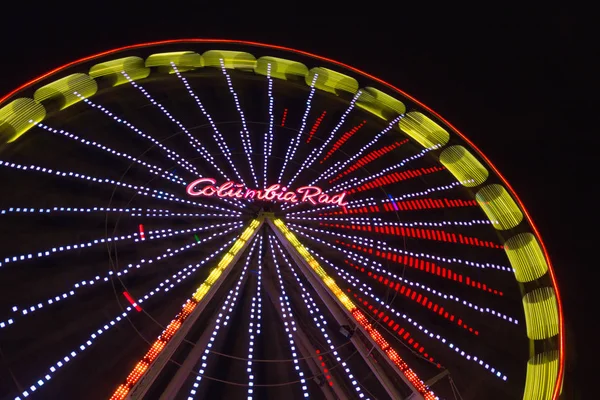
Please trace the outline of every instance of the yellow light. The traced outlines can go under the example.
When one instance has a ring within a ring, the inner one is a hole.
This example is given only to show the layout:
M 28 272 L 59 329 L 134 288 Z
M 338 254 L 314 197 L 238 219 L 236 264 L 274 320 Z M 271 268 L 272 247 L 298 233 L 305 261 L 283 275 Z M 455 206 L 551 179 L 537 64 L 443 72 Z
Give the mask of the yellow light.
M 315 82 L 315 86 L 317 89 L 338 95 L 345 93 L 356 94 L 359 88 L 358 82 L 354 78 L 332 70 L 322 67 L 311 68 L 305 78 L 306 85 L 311 85 L 315 75 L 318 74 L 317 78 Z
M 265 56 L 259 58 L 254 69 L 255 73 L 260 75 L 267 76 L 267 68 L 270 64 L 270 76 L 274 78 L 286 80 L 300 79 L 305 77 L 308 73 L 308 68 L 302 63 L 290 60 L 275 57 Z
M 432 400 L 436 398 L 435 394 L 427 388 L 419 378 L 390 346 L 383 338 L 381 334 L 372 326 L 368 322 L 362 313 L 358 310 L 353 302 L 324 270 L 306 249 L 300 245 L 298 240 L 292 232 L 285 226 L 281 220 L 275 218 L 274 224 L 292 243 L 297 242 L 295 246 L 296 250 L 304 249 L 307 255 L 303 257 L 343 305 L 363 327 L 388 357 L 400 370 L 406 377 L 423 396 L 427 400 Z
M 90 68 L 89 74 L 93 79 L 100 78 L 107 79 L 110 85 L 115 86 L 123 84 L 128 82 L 127 78 L 121 72 L 125 72 L 133 81 L 145 78 L 150 74 L 150 69 L 146 67 L 142 58 L 132 56 L 119 59 L 103 62 L 95 65 Z
M 555 350 L 535 355 L 527 362 L 527 371 L 523 400 L 548 400 L 552 398 L 554 388 L 558 373 L 558 351 Z
M 220 269 L 216 268 L 209 274 L 209 275 L 205 281 L 205 283 L 209 285 L 213 285 L 216 280 L 221 276 L 222 272 Z
M 459 145 L 455 145 L 447 148 L 440 154 L 440 161 L 456 178 L 463 186 L 470 187 L 474 187 L 483 183 L 487 180 L 489 173 L 487 169 L 465 148 Z
M 530 339 L 539 340 L 546 339 L 557 335 L 559 331 L 557 302 L 554 291 L 551 287 L 543 287 L 534 290 L 526 294 L 523 298 L 523 303 L 527 330 L 527 334 Z
M 254 70 L 256 63 L 256 58 L 251 54 L 246 52 L 223 50 L 210 50 L 203 53 L 202 56 L 207 67 L 214 67 L 221 68 L 221 59 L 226 69 Z
M 548 266 L 540 246 L 535 237 L 532 233 L 526 232 L 515 235 L 505 242 L 504 249 L 515 272 L 516 279 L 520 282 L 530 282 L 539 278 L 547 272 Z
M 145 67 L 158 67 L 158 71 L 171 73 L 175 72 L 170 63 L 174 63 L 180 73 L 181 72 L 204 67 L 204 61 L 201 55 L 192 51 L 182 51 L 178 52 L 156 53 L 149 56 L 145 61 Z
M 414 111 L 406 114 L 406 116 L 400 120 L 399 125 L 400 129 L 426 148 L 430 148 L 444 145 L 448 142 L 450 137 L 447 131 L 422 113 Z
M 82 98 L 74 94 L 75 91 L 84 98 L 90 97 L 96 93 L 98 88 L 96 81 L 86 74 L 81 73 L 77 73 L 65 77 L 50 83 L 37 89 L 34 94 L 34 100 L 43 104 L 47 101 L 56 102 L 60 110 L 64 109 L 82 100 Z
M 361 96 L 357 99 L 356 104 L 359 107 L 387 121 L 391 120 L 406 112 L 406 107 L 402 102 L 383 92 L 371 87 L 366 87 L 361 90 Z
M 29 98 L 18 98 L 0 109 L 0 144 L 13 142 L 35 125 L 30 120 L 37 123 L 42 121 L 46 115 L 46 111 L 43 105 Z
M 506 230 L 516 227 L 523 220 L 523 215 L 518 206 L 504 187 L 498 184 L 493 184 L 482 187 L 476 194 L 476 200 L 496 229 L 501 230 Z

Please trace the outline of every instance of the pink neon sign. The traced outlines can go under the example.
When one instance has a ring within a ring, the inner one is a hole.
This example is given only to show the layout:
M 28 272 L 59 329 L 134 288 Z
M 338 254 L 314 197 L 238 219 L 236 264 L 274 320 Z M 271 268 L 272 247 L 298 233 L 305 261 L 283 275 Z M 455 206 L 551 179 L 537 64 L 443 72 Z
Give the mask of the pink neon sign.
M 189 196 L 198 196 L 243 199 L 256 199 L 276 202 L 295 203 L 309 203 L 314 205 L 321 204 L 331 204 L 340 206 L 344 206 L 348 203 L 344 201 L 346 195 L 346 191 L 333 195 L 324 193 L 320 187 L 314 186 L 303 186 L 293 191 L 289 191 L 280 184 L 274 184 L 262 190 L 245 188 L 244 185 L 230 181 L 226 182 L 219 186 L 215 186 L 216 180 L 212 178 L 199 178 L 188 185 L 186 191 Z

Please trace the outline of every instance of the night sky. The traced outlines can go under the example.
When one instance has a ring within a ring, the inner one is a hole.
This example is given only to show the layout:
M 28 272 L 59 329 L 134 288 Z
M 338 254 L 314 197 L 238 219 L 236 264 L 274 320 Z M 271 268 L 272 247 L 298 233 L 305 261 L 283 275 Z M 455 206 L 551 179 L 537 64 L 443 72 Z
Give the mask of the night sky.
M 595 205 L 594 181 L 591 177 L 593 143 L 597 142 L 598 131 L 591 108 L 592 59 L 598 43 L 592 45 L 594 25 L 585 19 L 586 10 L 544 10 L 537 14 L 505 13 L 490 10 L 444 13 L 437 17 L 428 15 L 431 10 L 383 9 L 366 12 L 345 13 L 341 4 L 334 14 L 320 10 L 317 3 L 289 4 L 290 11 L 276 13 L 269 17 L 251 1 L 245 9 L 213 11 L 202 8 L 188 12 L 178 3 L 170 5 L 178 9 L 165 14 L 163 9 L 115 18 L 109 16 L 122 15 L 121 8 L 99 3 L 88 9 L 82 4 L 77 14 L 62 14 L 55 11 L 26 9 L 3 15 L 0 91 L 2 95 L 38 75 L 72 60 L 115 47 L 155 40 L 183 38 L 222 38 L 251 40 L 292 47 L 339 60 L 379 77 L 409 93 L 435 110 L 470 138 L 495 164 L 517 191 L 541 232 L 555 267 L 565 307 L 567 330 L 567 363 L 566 398 L 583 398 L 586 354 L 594 354 L 589 327 L 598 323 L 589 322 L 594 313 L 590 273 L 598 264 L 590 255 L 598 217 Z

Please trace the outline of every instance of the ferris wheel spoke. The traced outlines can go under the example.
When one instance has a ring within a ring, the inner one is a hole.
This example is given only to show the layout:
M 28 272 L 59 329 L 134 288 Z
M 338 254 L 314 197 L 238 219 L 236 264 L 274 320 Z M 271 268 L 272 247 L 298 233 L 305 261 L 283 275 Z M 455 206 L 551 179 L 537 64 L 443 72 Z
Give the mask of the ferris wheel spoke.
M 423 149 L 418 153 L 406 158 L 395 164 L 385 168 L 381 171 L 377 173 L 369 174 L 369 176 L 361 178 L 357 177 L 350 179 L 347 181 L 336 184 L 329 190 L 333 192 L 343 190 L 347 190 L 349 194 L 357 191 L 361 191 L 360 189 L 367 186 L 369 181 L 373 181 L 373 184 L 377 184 L 381 179 L 385 185 L 393 184 L 405 179 L 402 178 L 403 172 L 397 173 L 390 173 L 393 171 L 403 168 L 410 162 L 421 158 L 427 154 L 431 149 Z M 411 171 L 405 171 L 404 174 L 410 174 Z
M 396 264 L 402 265 L 402 268 L 408 268 L 461 284 L 491 294 L 498 296 L 503 296 L 503 292 L 488 286 L 488 285 L 461 273 L 456 273 L 453 269 L 439 265 L 437 261 L 441 261 L 445 263 L 458 266 L 464 263 L 470 267 L 477 267 L 483 269 L 488 267 L 484 264 L 462 260 L 453 258 L 451 259 L 423 253 L 415 253 L 398 248 L 388 247 L 388 243 L 376 240 L 356 237 L 352 237 L 323 230 L 294 225 L 295 228 L 317 231 L 320 233 L 352 240 L 350 241 L 336 239 L 334 242 L 340 246 L 354 249 L 365 254 L 383 259 Z M 315 240 L 319 238 L 304 233 L 304 235 Z M 340 247 L 329 244 L 329 246 L 340 250 Z M 436 260 L 434 261 L 428 261 L 427 259 Z
M 420 282 L 407 279 L 403 273 L 396 274 L 387 269 L 379 262 L 374 260 L 372 256 L 365 254 L 355 252 L 329 243 L 299 230 L 294 230 L 299 234 L 317 242 L 325 245 L 341 253 L 344 257 L 348 257 L 351 261 L 357 265 L 361 265 L 361 268 L 368 267 L 372 271 L 382 276 L 381 274 L 387 275 L 387 279 L 393 279 L 402 284 L 406 284 L 420 288 L 437 296 L 444 299 L 450 299 L 464 307 L 471 308 L 481 313 L 488 313 L 492 315 L 514 324 L 518 324 L 518 320 L 491 308 L 487 306 L 478 305 L 470 300 L 461 299 L 456 295 L 449 293 L 443 293 Z
M 52 176 L 59 179 L 65 178 L 72 179 L 76 179 L 79 181 L 84 181 L 88 184 L 112 185 L 113 189 L 115 186 L 125 190 L 132 190 L 140 195 L 152 197 L 162 201 L 171 201 L 176 202 L 194 207 L 199 207 L 228 212 L 240 216 L 241 212 L 207 204 L 203 204 L 198 202 L 180 198 L 171 193 L 160 190 L 147 188 L 146 186 L 132 184 L 108 178 L 100 178 L 72 171 L 68 172 L 51 169 L 31 164 L 27 165 L 0 160 L 0 167 L 15 169 L 21 171 L 33 171 Z
M 121 208 L 115 207 L 93 206 L 87 206 L 83 207 L 77 206 L 47 206 L 42 208 L 28 207 L 21 206 L 19 207 L 12 207 L 0 209 L 0 215 L 20 214 L 33 216 L 39 214 L 50 215 L 95 214 L 106 216 L 106 214 L 114 213 L 120 216 L 152 218 L 166 218 L 175 217 L 198 218 L 237 218 L 240 216 L 234 214 L 204 213 L 190 213 L 182 212 L 166 209 L 153 209 L 130 207 Z
M 258 242 L 258 256 L 257 261 L 258 267 L 256 273 L 257 279 L 256 288 L 256 292 L 254 296 L 252 296 L 250 308 L 250 320 L 248 328 L 248 360 L 246 370 L 248 377 L 247 399 L 252 400 L 254 396 L 254 388 L 256 372 L 252 359 L 256 358 L 255 355 L 255 349 L 257 345 L 257 338 L 261 335 L 262 321 L 262 282 L 263 248 L 263 236 L 260 234 Z
M 247 157 L 250 170 L 255 186 L 259 186 L 252 159 L 253 150 L 252 149 L 252 144 L 250 138 L 250 133 L 248 129 L 243 111 L 237 94 L 233 86 L 230 75 L 227 72 L 223 58 L 219 59 L 222 73 L 226 79 L 229 90 L 233 97 L 236 109 L 238 112 L 240 117 L 242 128 L 240 135 L 242 140 L 242 144 Z
M 81 98 L 84 103 L 93 108 L 99 110 L 108 117 L 123 125 L 136 134 L 144 139 L 148 140 L 164 152 L 168 158 L 180 166 L 194 177 L 198 177 L 200 174 L 197 168 L 175 151 L 171 149 L 150 135 L 142 131 L 125 119 L 116 115 L 105 107 L 92 101 L 87 98 L 85 98 L 79 93 L 75 92 L 74 94 Z
M 283 178 L 287 164 L 294 159 L 296 151 L 297 151 L 301 138 L 306 127 L 307 119 L 311 109 L 312 100 L 316 91 L 315 84 L 319 74 L 315 74 L 310 85 L 310 91 L 306 102 L 306 106 L 304 112 L 302 116 L 301 124 L 296 136 L 292 138 L 288 147 L 285 154 L 284 162 L 279 175 L 278 182 L 283 182 Z
M 287 185 L 289 188 L 298 177 L 302 171 L 311 166 L 321 155 L 324 150 L 340 128 L 344 124 L 346 119 L 350 113 L 354 108 L 356 102 L 360 96 L 362 92 L 359 90 L 353 98 L 350 103 L 347 109 L 345 110 L 336 126 L 333 129 L 327 136 L 327 137 L 319 148 L 316 152 L 312 152 L 302 163 L 292 178 Z
M 8 256 L 4 258 L 4 264 L 0 263 L 0 266 L 21 262 L 25 262 L 30 260 L 49 257 L 56 254 L 82 250 L 100 245 L 104 245 L 108 243 L 121 243 L 129 241 L 133 242 L 158 240 L 162 238 L 170 237 L 185 234 L 192 234 L 196 232 L 200 232 L 208 228 L 202 226 L 200 227 L 177 230 L 167 229 L 161 229 L 151 230 L 147 232 L 130 232 L 127 234 L 110 237 L 100 237 L 100 238 L 68 245 L 56 245 L 50 249 L 32 251 L 24 254 Z M 227 227 L 232 226 L 237 227 L 241 226 L 242 222 L 237 221 L 228 223 L 210 225 L 209 228 L 220 227 Z
M 378 158 L 384 156 L 392 151 L 409 142 L 409 139 L 403 139 L 403 140 L 394 142 L 393 144 L 384 146 L 378 149 L 373 150 L 367 154 L 359 158 L 351 165 L 345 170 L 333 178 L 329 179 L 329 183 L 331 184 L 349 174 L 369 164 L 374 161 Z
M 192 135 L 183 124 L 170 113 L 161 103 L 157 101 L 138 83 L 132 80 L 127 73 L 123 71 L 122 73 L 132 86 L 139 90 L 152 104 L 160 109 L 164 115 L 181 129 L 185 134 L 188 139 L 189 144 L 201 155 L 204 160 L 220 173 L 223 178 L 230 180 L 226 173 L 222 171 L 215 161 L 210 152 L 203 146 L 201 142 Z
M 313 323 L 316 328 L 320 333 L 327 345 L 336 362 L 340 364 L 348 381 L 359 396 L 361 398 L 369 399 L 362 391 L 360 382 L 357 381 L 350 368 L 342 359 L 336 348 L 341 347 L 332 340 L 334 336 L 326 322 L 325 318 L 319 309 L 313 298 L 308 291 L 285 254 L 278 241 L 275 241 L 279 256 L 281 256 L 287 269 L 292 272 L 301 290 L 301 295 L 304 304 L 307 310 L 312 317 Z M 320 354 L 319 349 L 316 354 Z M 320 355 L 319 359 L 323 358 Z
M 388 315 L 380 309 L 374 308 L 373 304 L 368 303 L 376 303 L 375 306 L 385 307 L 389 314 L 400 320 L 405 320 L 408 325 L 412 325 L 420 331 L 424 338 L 431 339 L 438 341 L 444 344 L 455 353 L 485 369 L 504 381 L 508 379 L 506 375 L 499 371 L 493 366 L 476 355 L 467 353 L 462 349 L 454 344 L 448 339 L 435 332 L 429 327 L 423 325 L 412 318 L 404 311 L 402 313 L 397 311 L 387 302 L 379 298 L 373 294 L 373 290 L 369 285 L 362 283 L 356 278 L 352 279 L 352 275 L 345 272 L 321 257 L 318 257 L 322 260 L 337 272 L 340 277 L 352 287 L 359 291 L 366 298 L 371 300 L 362 300 L 362 304 L 367 307 L 369 313 L 375 314 L 378 320 L 384 320 Z M 405 331 L 395 330 L 395 325 L 393 329 L 404 340 L 408 339 L 407 344 L 420 353 L 424 353 L 424 348 L 416 342 L 409 340 L 410 334 Z M 389 321 L 385 321 L 389 326 L 392 325 Z M 356 298 L 361 299 L 357 294 Z
M 47 369 L 42 378 L 32 383 L 27 389 L 20 394 L 24 397 L 27 397 L 37 390 L 41 390 L 44 384 L 51 380 L 53 376 L 59 372 L 64 367 L 91 347 L 101 336 L 106 338 L 106 333 L 128 317 L 135 308 L 132 304 L 131 306 L 126 307 L 124 311 L 118 314 L 111 320 L 102 325 L 91 333 L 87 339 L 82 342 L 77 346 L 74 346 L 74 350 L 68 353 Z M 195 273 L 198 269 L 213 258 L 222 253 L 224 249 L 236 240 L 235 236 L 230 241 L 198 263 L 194 266 L 190 265 L 179 270 L 179 271 L 163 281 L 153 289 L 138 297 L 137 304 L 141 305 L 152 299 L 158 294 L 167 292 Z
M 195 400 L 202 379 L 205 375 L 210 363 L 215 356 L 211 351 L 219 339 L 219 334 L 222 328 L 227 326 L 234 311 L 238 305 L 238 299 L 240 295 L 241 288 L 247 281 L 246 277 L 250 262 L 257 243 L 257 237 L 255 237 L 252 242 L 251 248 L 246 257 L 246 259 L 239 277 L 234 286 L 228 293 L 226 298 L 221 307 L 220 312 L 212 325 L 212 332 L 204 349 L 199 368 L 189 391 L 188 399 Z
M 97 142 L 92 142 L 61 129 L 61 130 L 54 129 L 45 124 L 32 122 L 37 126 L 45 130 L 53 133 L 62 135 L 62 136 L 84 144 L 84 145 L 97 148 L 117 157 L 125 158 L 133 163 L 140 165 L 149 171 L 150 173 L 180 185 L 186 185 L 186 182 L 180 177 L 155 165 L 143 161 L 124 152 L 117 151 Z
M 274 111 L 273 113 L 274 105 L 273 84 L 273 80 L 271 76 L 271 63 L 267 63 L 267 77 L 268 87 L 267 91 L 268 101 L 268 113 L 269 119 L 268 126 L 268 130 L 265 131 L 264 137 L 263 150 L 264 156 L 263 179 L 263 188 L 266 189 L 268 185 L 268 160 L 272 153 L 273 141 Z
M 374 145 L 388 132 L 396 126 L 403 116 L 402 114 L 391 121 L 386 128 L 385 128 L 373 137 L 367 144 L 363 146 L 351 157 L 344 161 L 340 161 L 331 166 L 321 173 L 317 178 L 313 180 L 310 184 L 313 185 L 323 179 L 329 179 L 335 174 L 339 172 L 349 164 L 356 160 L 364 154 L 364 152 L 368 150 Z
M 208 121 L 212 128 L 214 133 L 213 137 L 215 140 L 220 150 L 227 160 L 235 175 L 239 182 L 245 185 L 246 184 L 235 165 L 232 159 L 232 154 L 224 138 L 218 129 L 210 114 L 209 114 L 199 98 L 192 89 L 187 80 L 181 73 L 173 62 L 170 63 L 177 77 L 181 80 L 189 94 L 195 101 L 202 113 Z
M 120 270 L 109 270 L 104 276 L 98 275 L 84 279 L 73 284 L 62 293 L 54 293 L 45 299 L 36 301 L 35 303 L 25 306 L 13 306 L 12 310 L 15 315 L 14 318 L 10 318 L 0 324 L 1 328 L 7 327 L 14 324 L 24 317 L 33 315 L 35 311 L 45 310 L 54 305 L 60 302 L 61 304 L 66 300 L 74 298 L 86 289 L 101 287 L 103 283 L 106 283 L 117 277 L 134 275 L 151 264 L 160 262 L 166 259 L 181 255 L 185 252 L 207 242 L 230 233 L 243 226 L 242 223 L 236 223 L 233 227 L 229 227 L 202 239 L 197 239 L 176 249 L 168 249 L 157 256 L 146 259 L 142 258 L 129 264 L 124 268 Z M 199 232 L 212 229 L 212 226 L 206 228 L 195 230 Z M 171 235 L 161 235 L 161 239 L 173 236 Z
M 308 389 L 305 375 L 300 366 L 297 347 L 301 346 L 296 341 L 296 336 L 292 333 L 297 331 L 294 315 L 284 286 L 278 261 L 275 252 L 272 235 L 268 235 L 268 240 L 271 258 L 273 262 L 279 285 L 279 307 L 278 312 L 283 322 L 284 328 L 288 339 L 289 349 L 291 353 L 294 364 L 294 368 L 299 378 L 303 397 L 309 397 Z

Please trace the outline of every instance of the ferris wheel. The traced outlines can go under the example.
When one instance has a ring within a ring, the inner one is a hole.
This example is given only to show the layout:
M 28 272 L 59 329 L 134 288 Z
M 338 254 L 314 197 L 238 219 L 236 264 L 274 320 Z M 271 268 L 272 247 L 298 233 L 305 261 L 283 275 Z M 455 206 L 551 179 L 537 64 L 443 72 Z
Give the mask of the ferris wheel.
M 562 308 L 553 269 L 543 243 L 524 206 L 504 178 L 474 144 L 428 107 L 386 82 L 340 62 L 293 49 L 245 41 L 192 39 L 140 44 L 112 50 L 69 63 L 27 83 L 0 99 L 0 288 L 0 394 L 1 398 L 170 399 L 234 398 L 401 399 L 559 399 L 565 358 Z

